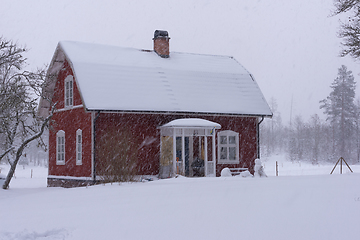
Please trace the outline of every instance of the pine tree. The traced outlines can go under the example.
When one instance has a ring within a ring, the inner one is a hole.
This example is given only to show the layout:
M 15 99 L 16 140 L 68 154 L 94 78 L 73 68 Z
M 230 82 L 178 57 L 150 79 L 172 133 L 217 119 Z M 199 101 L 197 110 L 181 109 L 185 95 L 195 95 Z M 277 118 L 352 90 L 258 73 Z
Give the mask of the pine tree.
M 338 70 L 338 76 L 331 85 L 332 91 L 328 97 L 320 102 L 321 104 L 320 109 L 324 109 L 324 112 L 327 116 L 327 121 L 329 121 L 333 129 L 333 152 L 335 156 L 339 154 L 339 155 L 346 158 L 350 157 L 351 149 L 351 136 L 354 129 L 355 115 L 355 102 L 354 104 L 356 83 L 353 76 L 351 71 L 347 71 L 347 67 L 343 65 Z

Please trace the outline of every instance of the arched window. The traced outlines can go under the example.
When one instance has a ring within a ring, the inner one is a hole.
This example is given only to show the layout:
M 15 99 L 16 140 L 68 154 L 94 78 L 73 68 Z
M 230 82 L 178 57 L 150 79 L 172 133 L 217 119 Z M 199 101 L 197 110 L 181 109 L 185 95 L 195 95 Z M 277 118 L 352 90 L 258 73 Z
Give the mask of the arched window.
M 64 165 L 65 163 L 65 132 L 62 130 L 61 130 L 57 132 L 56 137 L 56 164 L 59 165 Z
M 222 131 L 218 133 L 218 163 L 229 164 L 238 164 L 239 162 L 239 133 L 233 132 L 235 131 L 225 130 L 227 131 Z
M 76 165 L 82 165 L 82 130 L 80 129 L 79 128 L 76 132 Z
M 69 107 L 73 106 L 73 82 L 74 80 L 72 75 L 70 75 L 66 77 L 65 81 L 65 85 L 64 90 L 65 90 L 64 94 L 65 98 L 64 100 L 65 104 L 65 107 Z

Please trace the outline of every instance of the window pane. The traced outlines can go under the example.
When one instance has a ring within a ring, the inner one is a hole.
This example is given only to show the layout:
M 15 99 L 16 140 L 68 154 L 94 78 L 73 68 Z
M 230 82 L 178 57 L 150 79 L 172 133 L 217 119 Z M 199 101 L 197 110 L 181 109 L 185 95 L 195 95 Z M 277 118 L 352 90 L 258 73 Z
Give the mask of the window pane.
M 65 80 L 65 106 L 72 106 L 73 104 L 73 80 Z
M 220 159 L 227 159 L 227 148 L 225 147 L 221 147 L 220 154 Z
M 69 92 L 69 105 L 71 105 L 72 107 L 73 103 L 73 81 L 70 81 Z
M 236 160 L 236 148 L 234 147 L 229 147 L 229 160 Z
M 236 137 L 234 136 L 229 136 L 229 144 L 236 144 Z
M 227 136 L 220 136 L 220 144 L 227 144 Z

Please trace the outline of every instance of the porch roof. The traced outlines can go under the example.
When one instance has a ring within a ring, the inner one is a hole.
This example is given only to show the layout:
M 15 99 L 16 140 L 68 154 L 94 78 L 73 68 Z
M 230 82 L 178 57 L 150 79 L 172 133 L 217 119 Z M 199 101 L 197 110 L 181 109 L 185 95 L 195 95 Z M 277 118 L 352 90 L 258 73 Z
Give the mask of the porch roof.
M 196 118 L 187 118 L 183 119 L 177 119 L 163 125 L 159 128 L 195 128 L 214 129 L 220 129 L 221 127 L 221 125 L 219 124 L 208 120 Z

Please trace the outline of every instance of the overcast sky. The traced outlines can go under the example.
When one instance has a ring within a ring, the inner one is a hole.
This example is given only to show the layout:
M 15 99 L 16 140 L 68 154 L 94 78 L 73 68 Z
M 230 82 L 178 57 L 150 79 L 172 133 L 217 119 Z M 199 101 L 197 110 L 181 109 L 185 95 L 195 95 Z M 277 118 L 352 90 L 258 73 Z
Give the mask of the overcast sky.
M 350 58 L 339 58 L 340 40 L 336 36 L 339 26 L 339 16 L 329 18 L 333 5 L 333 0 L 184 0 L 180 1 L 162 0 L 121 0 L 103 0 L 99 1 L 83 0 L 35 0 L 31 1 L 1 0 L 0 33 L 5 38 L 14 40 L 30 49 L 27 55 L 32 69 L 49 64 L 57 44 L 60 40 L 70 40 L 146 49 L 153 49 L 152 40 L 154 29 L 168 30 L 170 37 L 170 51 L 234 56 L 239 62 L 253 74 L 270 106 L 272 98 L 276 99 L 283 123 L 288 124 L 291 116 L 302 115 L 306 122 L 312 114 L 318 114 L 323 118 L 322 112 L 319 108 L 319 101 L 325 98 L 331 91 L 329 86 L 336 77 L 338 68 L 343 64 L 353 71 L 356 82 L 360 81 L 358 64 Z M 357 97 L 360 97 L 360 87 L 357 88 Z M 341 16 L 344 20 L 347 16 Z

